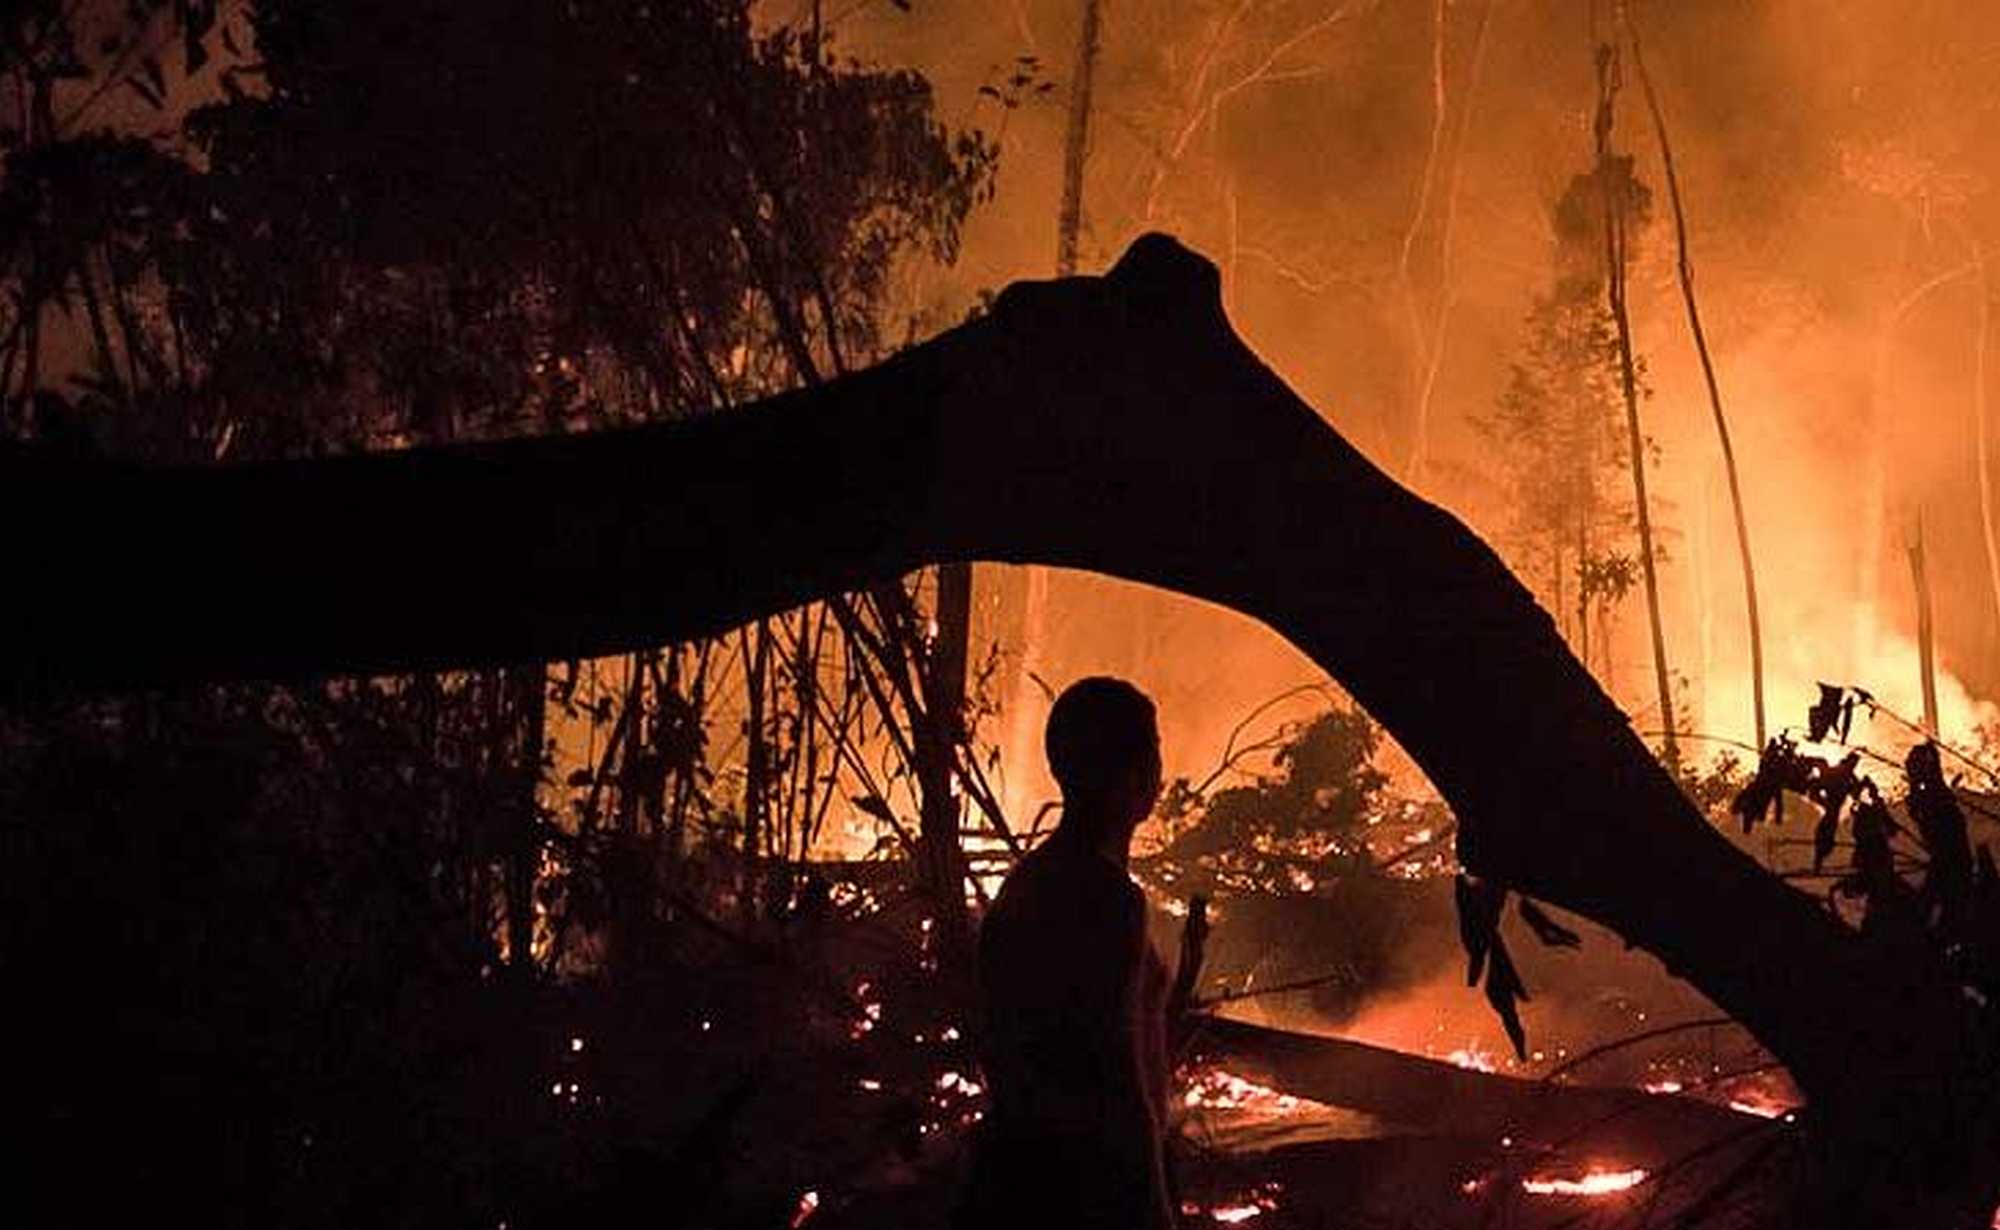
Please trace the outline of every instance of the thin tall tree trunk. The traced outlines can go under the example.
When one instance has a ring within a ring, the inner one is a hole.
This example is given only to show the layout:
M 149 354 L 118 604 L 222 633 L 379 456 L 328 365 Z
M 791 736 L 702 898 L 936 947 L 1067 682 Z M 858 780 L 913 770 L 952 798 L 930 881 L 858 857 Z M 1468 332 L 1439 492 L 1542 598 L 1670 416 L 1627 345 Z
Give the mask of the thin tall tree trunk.
M 1907 550 L 1917 608 L 1919 662 L 1924 730 L 1934 738 L 1939 732 L 1939 715 L 1936 691 L 1932 597 L 1927 577 L 1922 517 L 1919 509 Z
M 1075 67 L 1072 76 L 1064 152 L 1062 196 L 1058 215 L 1057 276 L 1064 277 L 1075 274 L 1083 200 L 1083 182 L 1088 155 L 1094 79 L 1099 46 L 1102 0 L 1083 0 L 1083 12 Z
M 1755 743 L 1761 749 L 1767 737 L 1761 623 L 1750 537 L 1738 469 L 1715 370 L 1698 307 L 1683 204 L 1676 167 L 1662 108 L 1644 62 L 1636 29 L 1627 17 L 1627 23 L 1635 68 L 1652 117 L 1661 155 L 1675 227 L 1678 279 L 1694 344 L 1701 364 L 1707 395 L 1723 458 L 1731 498 L 1745 597 L 1750 649 Z M 1996 600 L 2000 600 L 2000 574 L 1996 574 Z
M 1978 310 L 1974 373 L 1975 452 L 1978 468 L 1982 532 L 1990 584 L 1996 616 L 2000 616 L 2000 537 L 1996 537 L 1989 432 L 1988 348 L 1990 343 L 1992 292 L 1982 247 L 1975 242 L 1974 251 L 1978 269 Z
M 930 650 L 928 692 L 922 715 L 912 713 L 913 720 L 932 727 L 927 736 L 935 748 L 935 758 L 920 780 L 922 796 L 920 821 L 926 852 L 928 885 L 949 916 L 962 912 L 963 874 L 960 852 L 960 808 L 954 785 L 957 745 L 967 739 L 964 720 L 969 650 L 973 565 L 951 561 L 936 568 L 936 599 L 933 614 L 938 630 Z
M 646 782 L 639 771 L 644 763 L 646 691 L 645 686 L 651 654 L 635 652 L 627 656 L 628 677 L 619 720 L 612 737 L 623 741 L 619 751 L 619 776 L 616 827 L 625 838 L 637 837 L 639 828 L 638 822 L 646 799 Z M 658 816 L 655 811 L 653 819 L 657 828 Z
M 94 279 L 90 274 L 87 256 L 78 263 L 77 275 L 95 348 L 100 356 L 105 376 L 112 386 L 120 391 L 122 401 L 124 380 L 118 369 L 117 360 L 104 319 L 103 309 L 96 288 Z
M 1630 467 L 1633 485 L 1643 580 L 1651 633 L 1654 671 L 1659 704 L 1663 754 L 1670 765 L 1678 763 L 1676 723 L 1661 612 L 1645 468 L 1645 439 L 1639 415 L 1636 369 L 1626 298 L 1628 202 L 1622 176 L 1612 153 L 1611 137 L 1619 79 L 1618 58 L 1616 48 L 1603 44 L 1598 51 L 1599 98 L 1595 124 L 1598 172 L 1603 196 L 1608 308 L 1615 324 L 1622 395 L 1626 411 Z
M 546 696 L 545 667 L 539 662 L 515 666 L 506 672 L 503 729 L 512 732 L 512 768 L 517 783 L 509 806 L 505 885 L 509 964 L 517 973 L 532 970 L 535 921 L 534 895 L 539 872 L 541 845 L 539 798 L 546 727 Z
M 1447 38 L 1449 30 L 1449 8 L 1447 0 L 1434 0 L 1431 17 L 1430 97 L 1431 117 L 1425 157 L 1422 165 L 1417 198 L 1399 248 L 1397 270 L 1409 339 L 1409 366 L 1412 413 L 1412 438 L 1406 481 L 1420 485 L 1428 446 L 1427 408 L 1422 395 L 1431 344 L 1424 326 L 1412 269 L 1417 242 L 1428 215 L 1448 120 L 1447 63 Z
M 1856 665 L 1872 662 L 1875 607 L 1879 594 L 1881 545 L 1887 518 L 1887 469 L 1884 440 L 1896 338 L 1903 321 L 1933 293 L 1963 278 L 1978 278 L 1983 264 L 1975 252 L 1974 259 L 1936 273 L 1916 285 L 1882 313 L 1876 329 L 1867 400 L 1867 414 L 1863 434 L 1867 443 L 1860 500 L 1861 515 L 1857 532 L 1858 551 L 1856 565 L 1857 590 L 1852 631 L 1853 654 Z
M 1058 235 L 1055 276 L 1070 277 L 1076 272 L 1092 114 L 1096 64 L 1100 48 L 1102 0 L 1083 0 L 1083 11 L 1071 84 L 1064 150 L 1062 189 L 1058 212 Z M 1029 703 L 1038 687 L 1034 681 L 1048 634 L 1048 610 L 1051 578 L 1046 568 L 1030 564 L 1018 570 L 1021 611 L 1018 627 L 1018 658 L 1006 699 L 1007 721 L 1006 754 L 1016 787 L 1028 777 L 1028 765 L 1039 758 L 1039 739 Z
M 769 788 L 768 744 L 765 718 L 766 684 L 768 669 L 768 620 L 760 619 L 740 633 L 744 665 L 748 713 L 745 728 L 747 742 L 742 847 L 741 909 L 746 922 L 755 918 L 758 904 L 766 811 Z
M 921 797 L 920 829 L 926 885 L 948 921 L 963 913 L 964 872 L 960 850 L 961 805 L 954 786 L 957 746 L 963 739 L 968 647 L 965 631 L 970 619 L 971 572 L 964 564 L 939 568 L 935 614 L 940 630 L 923 663 L 923 712 L 911 714 Z M 947 635 L 947 628 L 957 628 L 957 635 Z
M 1437 158 L 1437 144 L 1447 110 L 1444 51 L 1447 6 L 1440 4 L 1435 20 L 1433 58 L 1433 93 L 1436 116 L 1419 205 L 1405 238 L 1405 250 L 1399 261 L 1416 345 L 1418 371 L 1414 401 L 1413 438 L 1408 473 L 1412 485 L 1421 486 L 1429 463 L 1431 410 L 1442 368 L 1457 291 L 1454 282 L 1454 237 L 1468 139 L 1488 45 L 1493 8 L 1500 0 L 1490 0 L 1481 7 L 1473 38 L 1471 62 L 1449 155 L 1449 184 L 1445 191 L 1438 243 L 1437 295 L 1427 334 L 1416 318 L 1414 286 L 1409 283 L 1409 247 L 1423 218 L 1433 175 L 1430 164 Z

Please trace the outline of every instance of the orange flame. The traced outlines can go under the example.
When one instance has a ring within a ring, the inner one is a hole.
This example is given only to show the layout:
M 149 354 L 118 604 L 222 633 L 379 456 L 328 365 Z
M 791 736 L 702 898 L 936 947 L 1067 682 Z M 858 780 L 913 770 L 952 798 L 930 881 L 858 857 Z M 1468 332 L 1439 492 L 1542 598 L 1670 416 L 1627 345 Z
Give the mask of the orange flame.
M 1593 1197 L 1613 1194 L 1629 1190 L 1644 1182 L 1649 1174 L 1644 1168 L 1635 1168 L 1623 1170 L 1591 1169 L 1581 1175 L 1570 1177 L 1541 1176 L 1522 1179 L 1522 1188 L 1530 1194 L 1572 1197 Z

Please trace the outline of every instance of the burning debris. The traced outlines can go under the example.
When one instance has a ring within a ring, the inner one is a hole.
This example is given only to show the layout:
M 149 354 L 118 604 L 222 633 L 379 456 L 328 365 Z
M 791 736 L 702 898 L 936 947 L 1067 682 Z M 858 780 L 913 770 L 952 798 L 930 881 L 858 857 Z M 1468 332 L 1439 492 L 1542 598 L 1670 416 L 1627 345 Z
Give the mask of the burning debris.
M 1540 1174 L 1520 1179 L 1521 1189 L 1531 1195 L 1567 1197 L 1601 1197 L 1627 1192 L 1645 1182 L 1649 1176 L 1645 1169 L 1634 1167 L 1625 1169 L 1593 1168 L 1574 1174 Z
M 1208 1067 L 1185 1076 L 1186 1088 L 1181 1100 L 1184 1107 L 1193 1110 L 1217 1110 L 1264 1117 L 1286 1116 L 1306 1111 L 1327 1109 L 1322 1104 L 1292 1095 L 1215 1067 Z
M 1179 1210 L 1187 1218 L 1200 1218 L 1221 1225 L 1238 1225 L 1277 1211 L 1280 1207 L 1283 1185 L 1274 1181 L 1267 1181 L 1250 1190 L 1234 1193 L 1206 1205 L 1195 1201 L 1184 1201 Z

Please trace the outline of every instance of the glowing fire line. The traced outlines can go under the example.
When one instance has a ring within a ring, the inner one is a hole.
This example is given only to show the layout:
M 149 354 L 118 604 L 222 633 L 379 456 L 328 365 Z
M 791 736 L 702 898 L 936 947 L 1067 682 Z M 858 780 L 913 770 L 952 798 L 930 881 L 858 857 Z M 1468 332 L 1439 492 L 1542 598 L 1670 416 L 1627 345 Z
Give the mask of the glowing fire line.
M 1649 1176 L 1645 1169 L 1636 1167 L 1619 1171 L 1592 1169 L 1577 1177 L 1562 1177 L 1542 1176 L 1525 1178 L 1521 1181 L 1523 1190 L 1531 1194 L 1567 1197 L 1593 1197 L 1613 1194 L 1629 1190 L 1644 1182 Z

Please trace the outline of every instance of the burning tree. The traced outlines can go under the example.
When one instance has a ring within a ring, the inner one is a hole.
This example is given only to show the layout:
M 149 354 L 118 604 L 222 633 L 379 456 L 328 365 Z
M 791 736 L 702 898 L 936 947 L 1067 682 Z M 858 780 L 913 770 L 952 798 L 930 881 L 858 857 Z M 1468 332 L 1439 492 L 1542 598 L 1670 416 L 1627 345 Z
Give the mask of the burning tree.
M 1510 520 L 1501 538 L 1521 573 L 1531 580 L 1586 665 L 1593 665 L 1593 647 L 1608 669 L 1612 616 L 1639 579 L 1634 504 L 1619 488 L 1630 466 L 1616 326 L 1605 304 L 1602 234 L 1606 176 L 1619 181 L 1609 192 L 1627 208 L 1626 229 L 1642 231 L 1650 215 L 1650 191 L 1634 177 L 1632 159 L 1623 157 L 1573 177 L 1551 213 L 1554 269 L 1550 287 L 1537 297 L 1526 319 L 1526 338 L 1493 409 L 1474 420 L 1474 427 L 1500 458 Z

